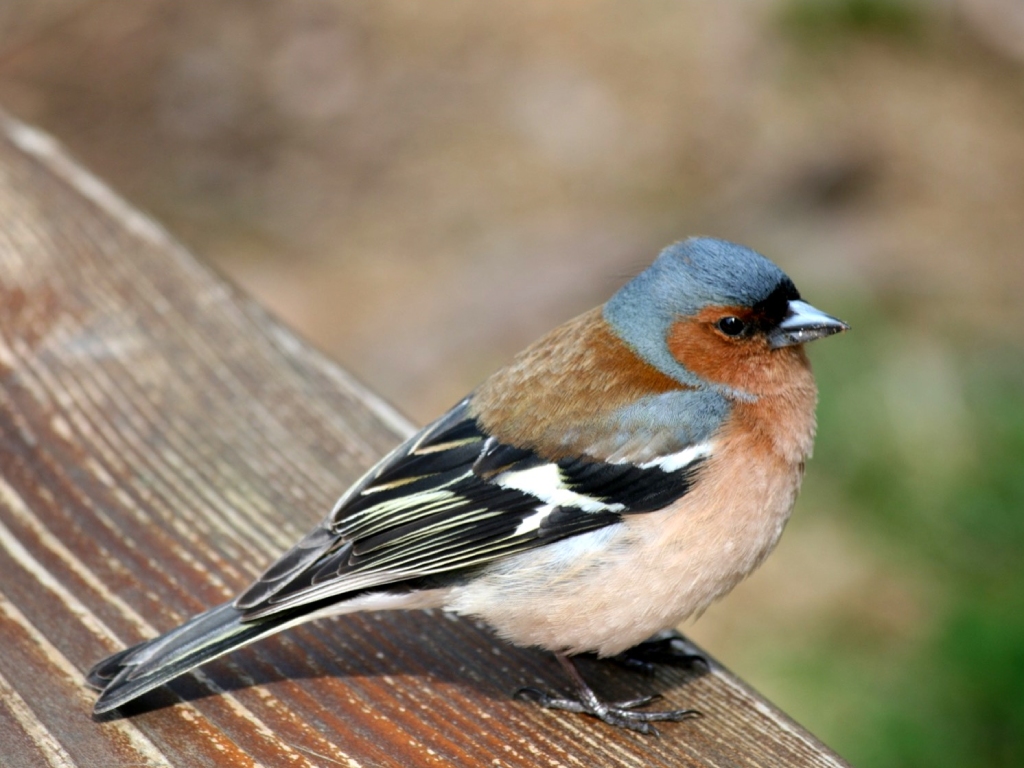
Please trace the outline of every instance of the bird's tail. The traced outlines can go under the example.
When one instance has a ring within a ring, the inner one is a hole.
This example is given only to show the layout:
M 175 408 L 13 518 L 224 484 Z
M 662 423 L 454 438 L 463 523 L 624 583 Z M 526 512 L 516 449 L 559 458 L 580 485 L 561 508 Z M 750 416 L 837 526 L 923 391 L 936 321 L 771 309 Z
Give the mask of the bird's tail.
M 262 620 L 242 622 L 242 613 L 229 602 L 196 616 L 181 626 L 161 636 L 124 650 L 105 659 L 94 666 L 87 675 L 87 682 L 101 692 L 94 706 L 94 714 L 102 714 L 118 707 L 200 665 L 232 650 L 283 629 L 290 624 L 288 615 L 273 616 Z

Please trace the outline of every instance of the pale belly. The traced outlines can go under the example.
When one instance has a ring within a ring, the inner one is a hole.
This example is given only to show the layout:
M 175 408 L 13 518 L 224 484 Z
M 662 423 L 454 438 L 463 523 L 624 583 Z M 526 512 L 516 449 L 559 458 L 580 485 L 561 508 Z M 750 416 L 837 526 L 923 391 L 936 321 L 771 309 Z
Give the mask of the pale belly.
M 797 495 L 803 465 L 782 467 L 777 464 L 757 472 L 746 466 L 742 483 L 716 483 L 714 488 L 698 486 L 674 507 L 657 512 L 628 516 L 624 522 L 496 562 L 470 584 L 454 588 L 445 603 L 449 610 L 483 619 L 508 641 L 571 653 L 594 651 L 604 656 L 618 653 L 706 608 L 757 567 L 777 543 Z

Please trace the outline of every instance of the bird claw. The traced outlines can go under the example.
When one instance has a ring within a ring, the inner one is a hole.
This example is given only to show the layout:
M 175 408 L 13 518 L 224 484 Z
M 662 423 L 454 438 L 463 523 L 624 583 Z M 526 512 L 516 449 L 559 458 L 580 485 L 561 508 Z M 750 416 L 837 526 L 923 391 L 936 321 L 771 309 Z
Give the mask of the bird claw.
M 596 696 L 590 697 L 582 695 L 580 699 L 553 696 L 534 687 L 522 687 L 515 692 L 516 698 L 528 698 L 543 707 L 590 715 L 609 725 L 647 734 L 659 735 L 658 729 L 651 723 L 660 721 L 676 722 L 701 715 L 696 710 L 688 709 L 657 711 L 637 711 L 637 708 L 647 705 L 662 697 L 657 694 L 619 702 L 601 702 Z

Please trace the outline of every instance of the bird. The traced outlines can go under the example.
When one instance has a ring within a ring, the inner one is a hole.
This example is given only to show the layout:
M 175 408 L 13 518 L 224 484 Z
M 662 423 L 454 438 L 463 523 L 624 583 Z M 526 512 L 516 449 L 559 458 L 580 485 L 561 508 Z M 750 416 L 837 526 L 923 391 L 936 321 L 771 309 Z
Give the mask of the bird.
M 561 697 L 528 687 L 516 693 L 545 707 L 590 715 L 612 726 L 651 734 L 657 721 L 676 721 L 695 715 L 694 709 L 650 710 L 654 696 L 619 702 L 602 700 L 584 680 L 573 659 L 582 654 L 628 659 L 631 650 L 655 647 L 664 632 L 705 609 L 759 566 L 777 543 L 794 505 L 815 434 L 817 391 L 804 344 L 849 329 L 847 324 L 805 302 L 790 278 L 768 258 L 742 245 L 705 236 L 675 242 L 600 306 L 562 324 L 517 355 L 447 412 L 395 448 L 346 490 L 325 518 L 236 598 L 200 614 L 167 633 L 114 654 L 93 666 L 86 681 L 99 692 L 93 712 L 101 716 L 225 653 L 311 619 L 361 611 L 439 609 L 481 621 L 509 643 L 551 651 L 570 677 L 577 695 Z

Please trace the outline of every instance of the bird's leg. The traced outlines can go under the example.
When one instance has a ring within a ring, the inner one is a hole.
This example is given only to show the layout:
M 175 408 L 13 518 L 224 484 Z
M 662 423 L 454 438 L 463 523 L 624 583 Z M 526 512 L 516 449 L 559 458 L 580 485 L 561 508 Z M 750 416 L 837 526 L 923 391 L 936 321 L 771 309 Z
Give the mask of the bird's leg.
M 657 730 L 651 723 L 655 721 L 678 721 L 700 715 L 697 711 L 690 709 L 659 711 L 636 711 L 640 707 L 645 706 L 660 697 L 655 695 L 617 702 L 603 702 L 588 685 L 569 656 L 555 653 L 556 658 L 575 683 L 579 698 L 558 698 L 532 687 L 521 688 L 515 693 L 519 697 L 528 697 L 544 707 L 591 715 L 610 725 L 640 732 L 657 734 Z
M 650 638 L 610 658 L 613 662 L 632 670 L 653 674 L 657 663 L 690 669 L 697 664 L 707 669 L 710 665 L 704 656 L 692 652 L 691 647 L 683 635 L 675 630 L 665 630 L 654 635 Z

